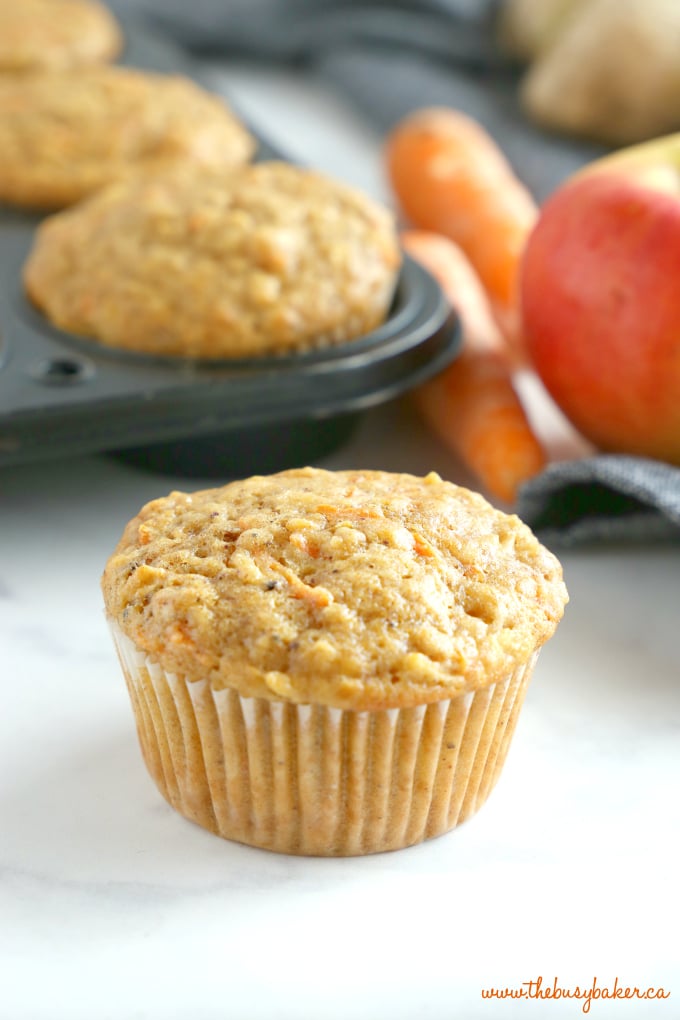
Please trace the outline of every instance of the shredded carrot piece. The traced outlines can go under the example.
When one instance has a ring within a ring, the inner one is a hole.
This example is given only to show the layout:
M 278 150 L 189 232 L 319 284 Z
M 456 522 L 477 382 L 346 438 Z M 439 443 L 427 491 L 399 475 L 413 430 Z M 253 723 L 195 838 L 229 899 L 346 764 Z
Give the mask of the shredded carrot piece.
M 293 571 L 266 553 L 263 558 L 269 569 L 277 573 L 284 578 L 288 585 L 293 598 L 307 600 L 317 607 L 322 608 L 330 604 L 333 600 L 330 592 L 326 589 L 305 584 Z
M 418 533 L 412 532 L 414 540 L 414 549 L 417 554 L 426 557 L 433 557 L 436 555 L 434 549 L 430 543 L 420 535 Z
M 316 507 L 316 511 L 326 516 L 340 516 L 349 518 L 368 519 L 382 519 L 384 515 L 375 509 L 359 507 L 345 506 L 339 507 L 323 504 Z
M 318 545 L 301 532 L 294 532 L 289 539 L 290 543 L 302 552 L 315 559 L 320 557 L 320 550 Z
M 184 626 L 180 623 L 176 623 L 168 634 L 168 641 L 175 645 L 192 645 L 195 643 Z

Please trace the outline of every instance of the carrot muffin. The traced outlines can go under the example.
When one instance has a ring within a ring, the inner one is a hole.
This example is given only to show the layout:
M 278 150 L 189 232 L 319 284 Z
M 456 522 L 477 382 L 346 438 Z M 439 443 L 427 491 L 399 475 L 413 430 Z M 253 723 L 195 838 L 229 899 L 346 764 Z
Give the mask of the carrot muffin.
M 121 29 L 109 10 L 95 0 L 0 0 L 0 72 L 32 71 L 42 69 L 62 70 L 81 65 L 103 63 L 113 60 L 121 51 L 123 42 Z
M 486 799 L 501 770 L 539 648 L 554 633 L 567 600 L 560 565 L 519 519 L 494 509 L 480 496 L 429 474 L 426 478 L 372 471 L 325 471 L 306 467 L 191 494 L 176 492 L 147 504 L 129 524 L 105 569 L 102 584 L 106 610 L 127 682 L 146 765 L 164 796 L 182 815 L 227 838 L 291 854 L 350 855 L 400 848 L 443 833 L 469 817 Z
M 401 259 L 392 215 L 363 194 L 319 174 L 284 163 L 268 162 L 238 168 L 229 174 L 181 167 L 162 177 L 137 179 L 106 190 L 87 202 L 48 219 L 40 228 L 24 274 L 28 295 L 56 326 L 111 346 L 156 354 L 195 357 L 236 357 L 291 352 L 338 343 L 364 335 L 384 320 L 392 299 Z
M 121 67 L 101 67 L 62 72 L 43 72 L 25 76 L 0 76 L 0 201 L 35 208 L 56 208 L 68 205 L 136 170 L 159 172 L 179 159 L 223 169 L 248 161 L 254 151 L 255 141 L 221 99 L 181 76 L 170 76 Z

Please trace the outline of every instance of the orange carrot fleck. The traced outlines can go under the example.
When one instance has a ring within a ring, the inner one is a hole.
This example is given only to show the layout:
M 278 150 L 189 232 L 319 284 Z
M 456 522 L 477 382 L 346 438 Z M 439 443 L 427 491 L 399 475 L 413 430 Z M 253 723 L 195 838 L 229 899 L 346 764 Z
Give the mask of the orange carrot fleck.
M 546 466 L 546 456 L 529 423 L 513 385 L 510 365 L 504 350 L 504 343 L 494 319 L 482 285 L 465 255 L 457 245 L 441 236 L 420 231 L 404 231 L 401 238 L 404 249 L 430 271 L 440 284 L 447 298 L 460 316 L 463 333 L 463 350 L 460 356 L 438 376 L 421 387 L 414 394 L 416 405 L 426 422 L 456 453 L 492 495 L 508 503 L 515 501 L 519 486 Z
M 420 535 L 414 532 L 412 533 L 414 540 L 414 551 L 419 555 L 426 557 L 434 557 L 435 553 L 434 549 L 430 543 Z
M 332 594 L 326 589 L 320 586 L 308 585 L 290 569 L 270 555 L 265 553 L 262 557 L 263 563 L 272 571 L 278 574 L 286 581 L 291 597 L 308 601 L 316 608 L 323 608 L 329 605 L 333 600 Z
M 316 511 L 326 516 L 339 516 L 347 518 L 368 519 L 380 519 L 384 516 L 379 511 L 368 508 L 345 506 L 338 507 L 330 505 L 323 504 L 316 507 Z
M 175 645 L 179 645 L 190 646 L 194 644 L 193 638 L 191 636 L 188 632 L 187 627 L 181 623 L 178 623 L 168 630 L 167 637 L 168 641 Z
M 309 539 L 303 532 L 294 532 L 290 537 L 289 541 L 293 546 L 312 558 L 319 558 L 320 554 L 320 549 L 317 543 Z
M 475 269 L 490 299 L 494 315 L 516 358 L 522 357 L 518 286 L 519 265 L 528 235 L 537 219 L 537 206 L 524 185 L 518 180 L 504 155 L 486 130 L 473 119 L 453 109 L 433 108 L 416 111 L 398 123 L 386 139 L 385 158 L 388 177 L 401 210 L 413 226 L 442 234 L 460 245 Z

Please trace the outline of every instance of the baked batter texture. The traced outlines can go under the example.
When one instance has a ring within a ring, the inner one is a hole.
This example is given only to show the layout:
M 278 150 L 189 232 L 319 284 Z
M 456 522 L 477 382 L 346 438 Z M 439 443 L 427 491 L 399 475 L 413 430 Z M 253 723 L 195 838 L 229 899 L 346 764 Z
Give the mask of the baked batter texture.
M 394 849 L 443 833 L 468 817 L 484 802 L 500 773 L 538 651 L 559 624 L 567 598 L 560 565 L 518 518 L 496 511 L 482 497 L 438 478 L 369 471 L 330 472 L 309 468 L 256 477 L 194 494 L 176 493 L 148 504 L 128 525 L 102 576 L 105 606 L 132 699 L 142 748 L 150 773 L 169 802 L 185 816 L 225 837 L 288 853 L 347 855 Z
M 63 70 L 82 65 L 106 63 L 115 59 L 123 48 L 123 36 L 119 24 L 108 8 L 94 0 L 0 0 L 0 72 L 21 72 L 45 69 Z
M 0 76 L 0 201 L 30 208 L 55 209 L 73 204 L 110 183 L 125 179 L 131 172 L 159 173 L 179 160 L 195 165 L 227 169 L 249 160 L 255 149 L 255 140 L 222 100 L 183 76 L 165 75 L 118 66 L 82 68 L 66 72 L 44 72 L 27 75 Z
M 395 290 L 401 258 L 392 214 L 362 193 L 322 175 L 281 162 L 262 162 L 226 171 L 180 166 L 158 177 L 145 175 L 106 190 L 87 202 L 48 219 L 41 226 L 23 274 L 29 297 L 55 325 L 109 346 L 153 354 L 189 357 L 228 358 L 290 353 L 332 345 L 363 336 L 384 321 Z

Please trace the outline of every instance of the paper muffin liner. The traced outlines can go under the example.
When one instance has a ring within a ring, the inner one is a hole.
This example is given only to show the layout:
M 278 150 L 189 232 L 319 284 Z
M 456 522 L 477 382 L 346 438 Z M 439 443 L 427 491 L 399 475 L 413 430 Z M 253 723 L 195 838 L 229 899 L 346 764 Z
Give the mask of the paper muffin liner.
M 182 815 L 224 838 L 283 853 L 324 856 L 350 856 L 398 849 L 443 834 L 470 817 L 485 802 L 501 771 L 538 653 L 502 681 L 452 699 L 410 708 L 361 712 L 242 696 L 232 689 L 213 690 L 207 680 L 191 681 L 163 669 L 113 625 L 112 632 L 132 701 L 142 753 L 150 773 L 164 797 Z

